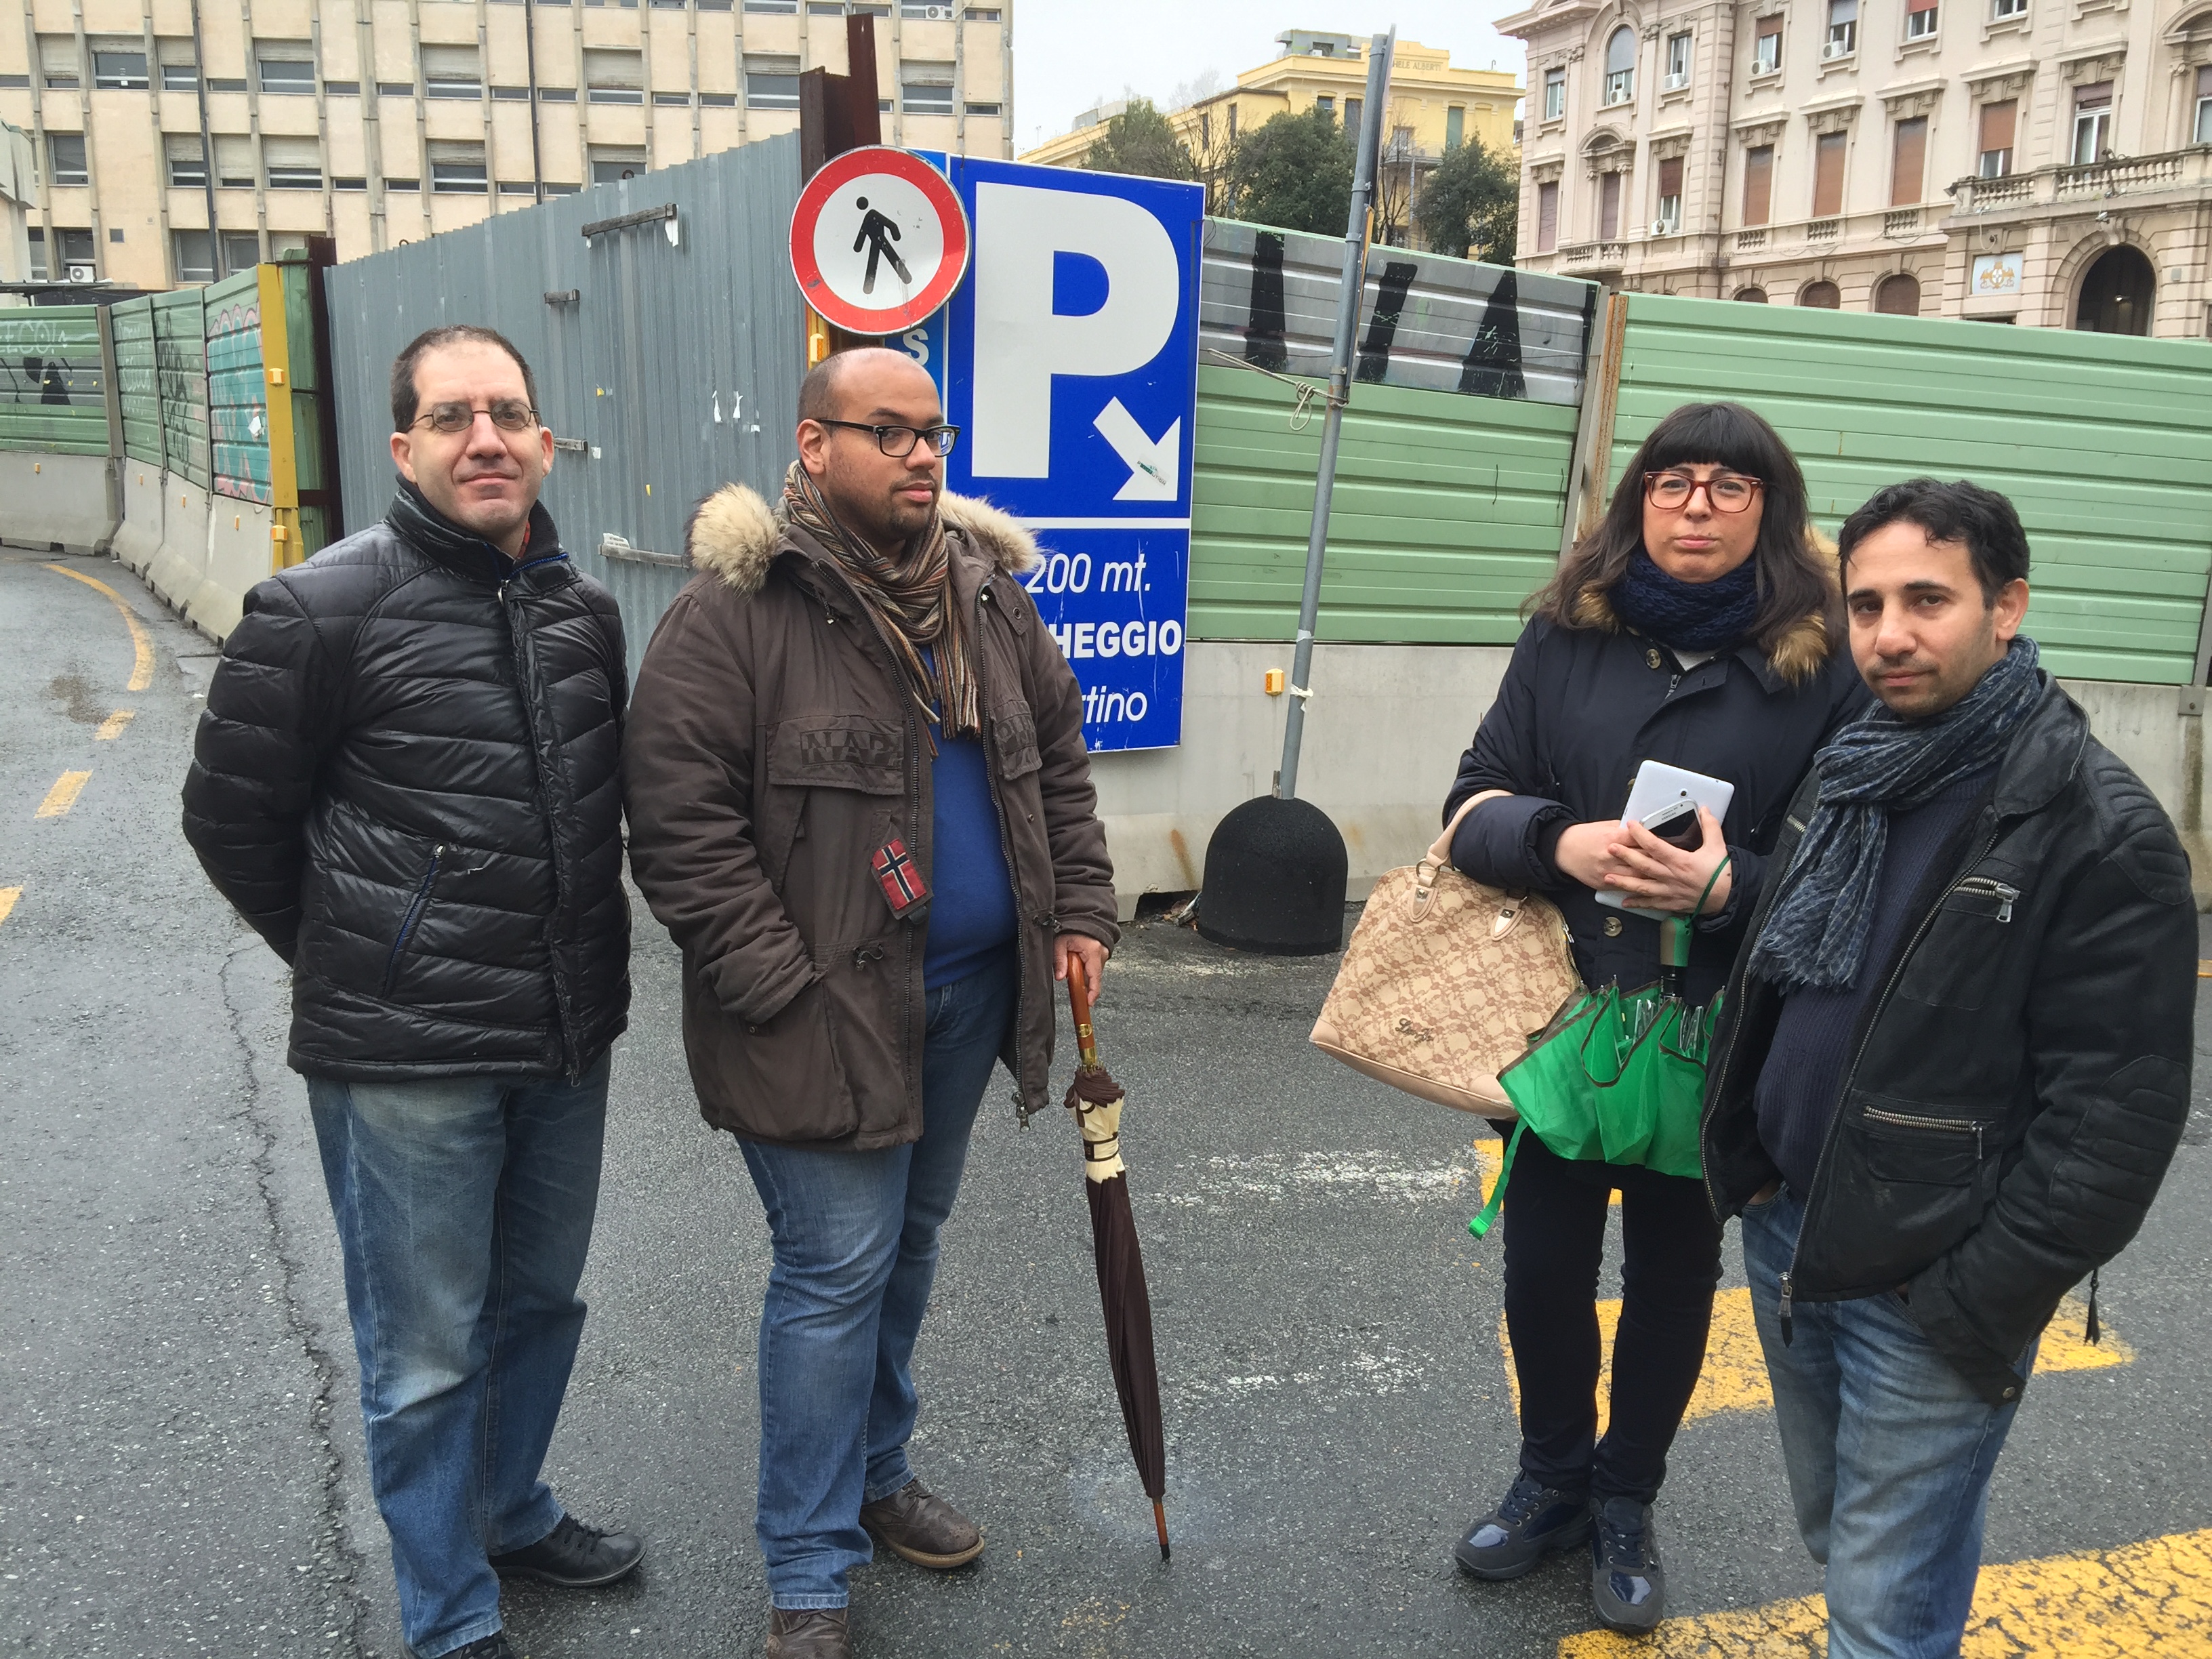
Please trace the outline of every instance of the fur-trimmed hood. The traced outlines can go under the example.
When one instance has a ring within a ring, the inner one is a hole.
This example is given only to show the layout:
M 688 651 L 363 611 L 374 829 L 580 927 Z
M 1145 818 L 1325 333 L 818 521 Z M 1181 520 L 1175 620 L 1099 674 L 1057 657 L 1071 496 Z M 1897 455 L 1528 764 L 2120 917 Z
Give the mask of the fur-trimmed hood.
M 1787 632 L 1767 659 L 1776 676 L 1796 687 L 1808 683 L 1821 672 L 1832 653 L 1826 615 L 1817 610 L 1800 618 Z M 1615 634 L 1625 627 L 1612 602 L 1609 589 L 1585 586 L 1576 599 L 1572 614 L 1575 625 Z M 1831 605 L 1840 592 L 1836 576 L 1836 544 L 1814 530 L 1808 537 L 1828 575 Z
M 734 592 L 747 595 L 759 591 L 777 554 L 786 547 L 787 520 L 750 487 L 731 483 L 714 492 L 696 507 L 686 528 L 686 549 L 694 568 L 713 574 Z M 948 530 L 958 533 L 998 571 L 1015 574 L 1036 565 L 1042 557 L 1032 537 L 1009 516 L 981 500 L 945 492 L 939 497 L 939 510 Z

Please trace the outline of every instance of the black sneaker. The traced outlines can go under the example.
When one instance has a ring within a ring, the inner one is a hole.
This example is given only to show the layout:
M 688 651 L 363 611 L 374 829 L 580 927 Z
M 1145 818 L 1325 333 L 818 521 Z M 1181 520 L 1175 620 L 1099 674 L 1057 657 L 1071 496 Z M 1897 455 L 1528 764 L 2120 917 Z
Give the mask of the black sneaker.
M 1455 1559 L 1464 1572 L 1486 1580 L 1507 1580 L 1530 1571 L 1547 1553 L 1579 1545 L 1591 1534 L 1591 1515 L 1586 1495 L 1547 1487 L 1524 1474 L 1518 1476 L 1495 1513 L 1474 1522 L 1453 1550 Z
M 1613 1498 L 1593 1506 L 1595 1520 L 1593 1548 L 1592 1591 L 1597 1615 L 1608 1628 L 1626 1635 L 1650 1633 L 1664 1618 L 1664 1582 L 1650 1507 L 1629 1498 Z
M 625 1533 L 611 1533 L 586 1525 L 565 1514 L 548 1536 L 523 1549 L 491 1555 L 489 1563 L 498 1574 L 529 1577 L 566 1589 L 595 1588 L 614 1583 L 635 1570 L 644 1553 L 643 1540 Z
M 472 1642 L 444 1656 L 444 1659 L 515 1659 L 515 1656 L 502 1632 Z

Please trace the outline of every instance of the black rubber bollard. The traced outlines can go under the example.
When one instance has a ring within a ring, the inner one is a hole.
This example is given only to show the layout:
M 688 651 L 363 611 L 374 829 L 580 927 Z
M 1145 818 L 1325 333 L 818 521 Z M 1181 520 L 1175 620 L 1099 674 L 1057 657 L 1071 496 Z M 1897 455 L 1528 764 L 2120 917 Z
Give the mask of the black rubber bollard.
M 1206 939 L 1234 948 L 1270 954 L 1304 955 L 1336 951 L 1342 946 L 1349 862 L 1344 839 L 1327 814 L 1306 800 L 1265 796 L 1249 800 L 1228 813 L 1208 842 L 1196 928 Z

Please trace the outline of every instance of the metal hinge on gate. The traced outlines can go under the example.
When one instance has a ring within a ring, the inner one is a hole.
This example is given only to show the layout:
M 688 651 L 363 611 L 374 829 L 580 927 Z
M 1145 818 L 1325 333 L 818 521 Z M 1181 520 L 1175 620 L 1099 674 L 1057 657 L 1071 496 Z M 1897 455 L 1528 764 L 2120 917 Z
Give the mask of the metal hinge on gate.
M 678 240 L 678 208 L 673 203 L 600 221 L 587 222 L 581 227 L 581 234 L 586 241 L 598 235 L 665 221 L 668 237 L 672 245 Z
M 625 538 L 611 532 L 603 532 L 597 551 L 604 558 L 625 562 L 688 568 L 690 564 L 689 554 L 673 554 L 634 547 Z
M 584 454 L 588 452 L 589 447 L 587 441 L 579 438 L 562 438 L 556 436 L 553 441 L 555 450 Z
M 580 301 L 580 289 L 571 289 L 567 290 L 546 291 L 544 295 L 544 303 L 550 306 L 577 305 Z

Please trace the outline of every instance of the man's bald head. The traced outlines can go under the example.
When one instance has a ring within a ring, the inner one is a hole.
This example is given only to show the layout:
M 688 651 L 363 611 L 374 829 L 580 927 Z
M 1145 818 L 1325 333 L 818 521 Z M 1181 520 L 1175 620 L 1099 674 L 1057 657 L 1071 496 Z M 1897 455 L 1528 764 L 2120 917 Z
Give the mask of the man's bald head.
M 902 406 L 909 401 L 918 381 L 934 398 L 934 383 L 915 359 L 902 352 L 875 346 L 834 353 L 808 372 L 799 389 L 799 416 L 801 420 L 853 419 L 871 422 L 885 418 L 882 413 L 870 414 L 873 405 L 886 403 L 886 393 Z

